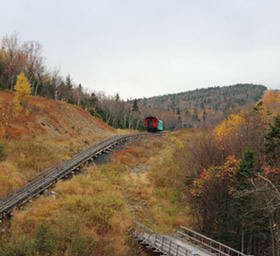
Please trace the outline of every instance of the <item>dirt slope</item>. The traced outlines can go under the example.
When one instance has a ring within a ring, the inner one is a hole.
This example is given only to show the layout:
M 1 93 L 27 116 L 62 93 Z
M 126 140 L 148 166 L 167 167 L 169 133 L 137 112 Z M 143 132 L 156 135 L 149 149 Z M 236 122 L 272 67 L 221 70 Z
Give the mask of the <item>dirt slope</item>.
M 0 91 L 0 142 L 3 146 L 4 150 L 0 150 L 0 198 L 2 198 L 36 176 L 42 171 L 72 156 L 76 153 L 88 147 L 96 142 L 112 136 L 118 132 L 79 107 L 62 102 L 39 97 L 28 97 L 24 103 L 24 109 L 20 112 L 15 110 L 14 103 L 14 92 Z

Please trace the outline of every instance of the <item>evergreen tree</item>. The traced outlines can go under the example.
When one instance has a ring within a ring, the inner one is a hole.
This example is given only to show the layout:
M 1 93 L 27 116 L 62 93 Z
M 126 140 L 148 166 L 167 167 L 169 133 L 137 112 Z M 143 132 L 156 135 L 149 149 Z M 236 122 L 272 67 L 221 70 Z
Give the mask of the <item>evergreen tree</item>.
M 249 238 L 250 237 L 252 238 L 260 232 L 262 232 L 262 227 L 263 223 L 260 222 L 258 217 L 256 211 L 253 210 L 254 204 L 253 200 L 250 194 L 246 192 L 253 189 L 253 185 L 251 181 L 256 175 L 257 171 L 254 153 L 251 149 L 247 149 L 242 154 L 240 166 L 235 175 L 236 179 L 235 189 L 236 195 L 233 199 L 233 207 L 235 214 L 233 214 L 231 223 L 237 235 L 237 240 L 239 240 L 239 237 L 242 236 Z M 240 245 L 240 249 L 245 246 Z
M 256 176 L 255 164 L 254 153 L 251 149 L 246 149 L 242 155 L 241 160 L 240 167 L 236 174 L 236 177 L 238 181 L 237 188 L 239 190 L 243 190 L 248 188 L 249 185 L 250 187 L 250 179 Z
M 98 97 L 94 94 L 96 93 L 92 93 L 88 100 L 90 105 L 90 107 L 92 107 L 96 106 L 98 102 Z
M 72 84 L 72 80 L 69 74 L 66 78 L 66 80 L 65 84 L 68 89 L 72 89 L 73 85 Z
M 35 242 L 35 247 L 37 251 L 38 251 L 40 255 L 50 255 L 54 252 L 55 248 L 54 246 L 55 244 L 55 238 L 53 234 L 49 229 L 46 224 L 45 225 L 44 223 L 40 225 L 37 232 Z
M 266 136 L 265 137 L 265 153 L 267 157 L 268 162 L 272 165 L 279 167 L 280 165 L 279 154 L 280 156 L 280 115 L 279 115 L 277 116 L 276 116 L 273 123 L 271 124 L 270 125 L 270 130 Z
M 139 108 L 138 105 L 137 100 L 136 98 L 133 102 L 132 111 L 135 112 L 139 112 Z
M 118 92 L 115 97 L 115 101 L 118 102 L 120 101 L 120 97 Z
M 203 118 L 202 116 L 203 120 L 203 122 L 204 124 L 207 118 L 207 113 L 205 109 L 203 112 Z

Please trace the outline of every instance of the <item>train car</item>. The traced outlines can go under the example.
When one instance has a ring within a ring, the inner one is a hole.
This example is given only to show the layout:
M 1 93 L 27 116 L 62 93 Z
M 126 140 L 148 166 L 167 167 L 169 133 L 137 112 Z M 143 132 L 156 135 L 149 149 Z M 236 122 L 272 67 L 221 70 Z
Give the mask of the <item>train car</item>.
M 164 123 L 163 121 L 158 119 L 158 118 L 152 116 L 148 116 L 150 117 L 145 118 L 145 125 L 147 129 L 147 131 L 151 132 L 155 132 L 162 131 L 165 129 Z

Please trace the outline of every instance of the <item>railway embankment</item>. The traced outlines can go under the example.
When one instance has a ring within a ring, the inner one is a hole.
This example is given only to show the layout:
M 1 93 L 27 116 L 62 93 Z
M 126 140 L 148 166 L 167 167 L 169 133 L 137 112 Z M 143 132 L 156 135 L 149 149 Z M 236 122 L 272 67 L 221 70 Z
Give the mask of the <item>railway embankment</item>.
M 51 255 L 61 255 L 66 252 L 70 255 L 105 255 L 146 255 L 146 252 L 133 241 L 130 230 L 135 219 L 161 231 L 167 231 L 178 225 L 190 221 L 183 201 L 184 199 L 183 191 L 178 193 L 180 184 L 172 180 L 174 176 L 180 175 L 177 171 L 169 172 L 170 159 L 177 153 L 181 138 L 175 135 L 170 135 L 162 137 L 155 137 L 139 141 L 127 146 L 120 150 L 113 152 L 109 162 L 101 165 L 91 164 L 86 166 L 81 174 L 72 179 L 58 182 L 51 190 L 51 196 L 42 196 L 25 205 L 24 209 L 14 211 L 10 227 L 4 227 L 5 232 L 0 235 L 6 242 L 5 249 L 12 247 L 22 251 L 29 247 L 35 252 L 45 250 Z M 38 240 L 45 249 L 35 247 Z

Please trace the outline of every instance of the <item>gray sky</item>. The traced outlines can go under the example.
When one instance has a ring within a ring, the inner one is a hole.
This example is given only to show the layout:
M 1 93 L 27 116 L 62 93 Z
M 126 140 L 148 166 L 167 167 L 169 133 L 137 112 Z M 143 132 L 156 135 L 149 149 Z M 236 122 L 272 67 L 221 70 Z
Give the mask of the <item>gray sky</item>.
M 18 31 L 21 40 L 34 40 L 40 42 L 43 46 L 43 54 L 46 58 L 47 65 L 53 67 L 59 67 L 64 75 L 71 74 L 75 81 L 92 90 L 103 91 L 108 94 L 120 93 L 121 97 L 129 98 L 158 95 L 190 90 L 204 87 L 228 85 L 241 82 L 245 82 L 265 84 L 270 88 L 280 88 L 280 0 L 98 0 L 46 0 L 11 0 L 1 2 L 0 17 L 0 37 Z

